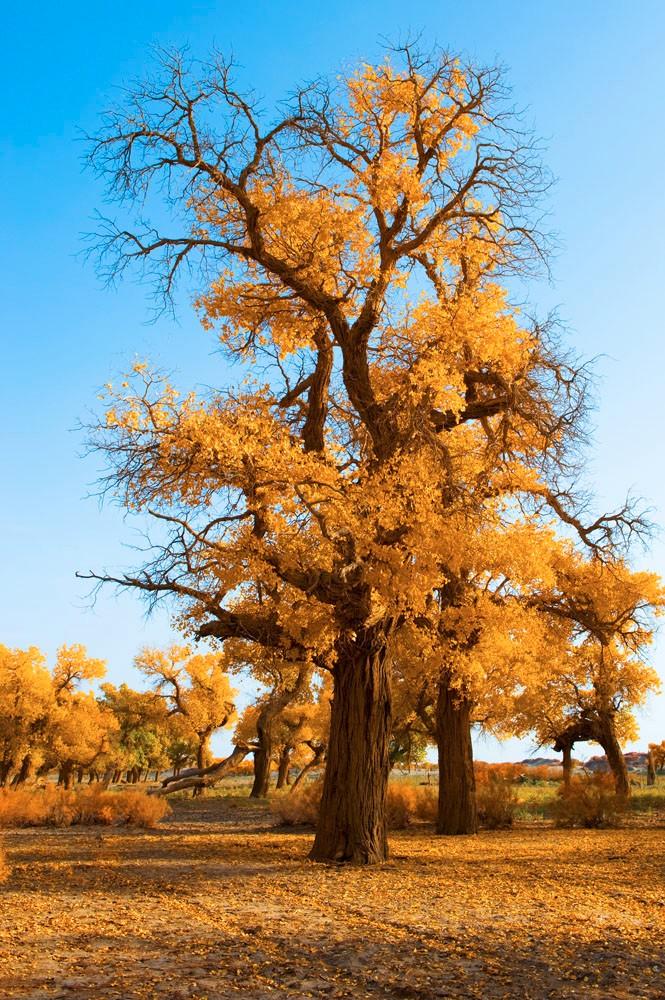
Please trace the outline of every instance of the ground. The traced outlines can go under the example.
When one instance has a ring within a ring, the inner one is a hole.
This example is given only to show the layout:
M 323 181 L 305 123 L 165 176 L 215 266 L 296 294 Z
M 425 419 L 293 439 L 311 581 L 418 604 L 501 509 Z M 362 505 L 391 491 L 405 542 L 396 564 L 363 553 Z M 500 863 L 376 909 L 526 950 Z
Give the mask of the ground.
M 268 809 L 224 798 L 174 803 L 174 815 L 152 832 L 110 828 L 24 829 L 2 833 L 12 873 L 0 892 L 0 998 L 73 998 L 85 1000 L 260 998 L 503 998 L 665 998 L 665 915 L 663 829 L 655 825 L 615 831 L 563 831 L 538 826 L 452 839 L 436 838 L 426 826 L 392 835 L 390 861 L 379 869 L 363 870 L 316 865 L 307 860 L 311 831 L 276 829 Z

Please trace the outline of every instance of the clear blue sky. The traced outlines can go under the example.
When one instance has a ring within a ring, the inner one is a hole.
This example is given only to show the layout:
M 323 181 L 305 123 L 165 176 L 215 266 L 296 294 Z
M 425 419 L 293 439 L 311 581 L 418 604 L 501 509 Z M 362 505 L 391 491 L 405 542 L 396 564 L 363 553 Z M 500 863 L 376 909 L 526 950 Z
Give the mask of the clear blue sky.
M 202 56 L 212 44 L 235 54 L 250 82 L 270 100 L 284 95 L 294 82 L 378 56 L 380 37 L 397 38 L 411 32 L 485 62 L 499 61 L 508 68 L 517 103 L 525 106 L 549 146 L 547 161 L 559 180 L 551 198 L 552 224 L 564 243 L 552 283 L 532 287 L 532 300 L 544 309 L 559 304 L 576 347 L 586 355 L 599 355 L 600 398 L 590 470 L 602 501 L 615 504 L 629 487 L 649 499 L 661 524 L 665 523 L 663 289 L 665 210 L 663 201 L 665 4 L 657 0 L 561 0 L 551 4 L 511 0 L 433 0 L 297 3 L 282 1 L 245 3 L 119 0 L 115 3 L 34 3 L 2 14 L 4 94 L 0 140 L 2 359 L 0 378 L 1 473 L 0 478 L 0 642 L 14 646 L 39 645 L 51 655 L 61 642 L 84 641 L 94 655 L 108 658 L 111 680 L 137 682 L 130 663 L 140 645 L 172 640 L 166 614 L 145 621 L 143 606 L 131 595 L 102 594 L 93 611 L 87 609 L 85 586 L 73 576 L 76 570 L 127 565 L 133 554 L 122 547 L 132 536 L 118 509 L 103 510 L 85 496 L 96 475 L 94 460 L 80 458 L 83 437 L 74 428 L 96 404 L 96 389 L 139 355 L 176 370 L 184 383 L 224 383 L 225 369 L 209 336 L 200 331 L 183 301 L 178 325 L 167 319 L 149 326 L 150 304 L 145 288 L 127 281 L 115 292 L 106 291 L 76 254 L 102 194 L 92 176 L 81 171 L 77 129 L 94 129 L 97 112 L 113 99 L 114 89 L 147 68 L 152 44 L 189 44 Z M 643 712 L 641 742 L 665 738 L 665 695 Z M 484 758 L 514 758 L 529 747 L 480 742 L 476 753 Z M 660 540 L 641 562 L 665 574 L 665 548 Z M 655 662 L 665 678 L 665 635 L 655 651 Z

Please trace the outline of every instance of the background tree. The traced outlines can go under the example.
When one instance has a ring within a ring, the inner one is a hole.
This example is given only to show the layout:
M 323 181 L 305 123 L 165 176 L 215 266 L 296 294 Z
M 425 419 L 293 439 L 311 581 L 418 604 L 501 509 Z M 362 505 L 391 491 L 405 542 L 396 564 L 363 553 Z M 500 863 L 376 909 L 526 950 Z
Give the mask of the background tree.
M 52 673 L 52 681 L 55 704 L 44 741 L 46 750 L 42 770 L 58 769 L 58 782 L 68 788 L 73 784 L 78 770 L 80 779 L 84 771 L 94 766 L 109 749 L 117 724 L 112 712 L 98 702 L 93 692 L 81 690 L 81 685 L 102 678 L 106 671 L 105 660 L 88 656 L 85 646 L 78 644 L 63 646 L 58 649 Z
M 659 688 L 659 677 L 644 659 L 653 637 L 654 617 L 662 608 L 664 595 L 661 582 L 655 574 L 632 571 L 620 560 L 609 563 L 596 559 L 586 559 L 570 549 L 562 549 L 555 570 L 554 585 L 534 597 L 534 603 L 552 622 L 551 634 L 564 630 L 568 637 L 568 647 L 564 655 L 548 660 L 548 671 L 522 695 L 524 726 L 535 731 L 540 742 L 552 742 L 556 750 L 564 753 L 564 780 L 569 784 L 572 747 L 578 742 L 591 741 L 599 743 L 605 752 L 618 794 L 627 797 L 631 791 L 621 741 L 635 736 L 634 709 L 644 703 L 648 693 Z
M 107 762 L 115 778 L 120 770 L 128 771 L 128 781 L 137 782 L 145 771 L 154 770 L 158 773 L 170 764 L 168 748 L 173 737 L 172 719 L 163 700 L 155 697 L 154 692 L 136 692 L 124 684 L 117 687 L 111 684 L 103 684 L 101 703 L 113 713 L 118 723 L 117 736 Z
M 35 646 L 26 650 L 12 649 L 0 645 L 0 786 L 4 787 L 12 777 L 17 784 L 25 782 L 40 763 L 44 736 L 55 706 L 52 679 L 43 655 Z
M 154 684 L 157 691 L 165 700 L 170 714 L 179 714 L 185 721 L 197 740 L 196 762 L 198 768 L 204 768 L 210 764 L 210 739 L 215 732 L 230 725 L 234 721 L 236 713 L 234 699 L 237 692 L 232 688 L 227 674 L 225 658 L 217 653 L 193 654 L 188 646 L 172 646 L 168 650 L 144 649 L 135 657 L 135 664 Z

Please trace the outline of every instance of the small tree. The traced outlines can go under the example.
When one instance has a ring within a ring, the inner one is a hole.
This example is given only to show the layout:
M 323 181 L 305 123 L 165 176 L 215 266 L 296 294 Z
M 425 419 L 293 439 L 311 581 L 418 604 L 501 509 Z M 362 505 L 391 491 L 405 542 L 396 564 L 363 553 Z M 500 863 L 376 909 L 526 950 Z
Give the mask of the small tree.
M 144 649 L 135 657 L 135 665 L 153 682 L 158 693 L 165 699 L 170 713 L 182 716 L 197 740 L 196 761 L 197 767 L 202 769 L 210 764 L 210 739 L 215 732 L 232 724 L 236 715 L 234 699 L 237 692 L 232 688 L 226 670 L 226 663 L 223 656 L 217 653 L 193 654 L 188 646 L 172 646 L 168 650 Z

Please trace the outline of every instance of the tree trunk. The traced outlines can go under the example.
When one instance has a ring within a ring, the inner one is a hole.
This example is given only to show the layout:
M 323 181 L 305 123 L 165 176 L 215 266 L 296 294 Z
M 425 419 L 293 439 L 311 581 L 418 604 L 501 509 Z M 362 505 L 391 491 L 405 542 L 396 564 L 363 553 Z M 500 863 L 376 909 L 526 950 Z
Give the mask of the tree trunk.
M 390 676 L 386 661 L 386 629 L 375 626 L 358 630 L 353 637 L 343 633 L 337 643 L 337 662 L 335 666 L 330 738 L 318 826 L 310 857 L 317 861 L 344 862 L 361 865 L 380 863 L 387 858 L 385 802 L 389 770 L 389 746 L 391 722 L 391 701 Z
M 223 777 L 225 773 L 238 765 L 251 750 L 247 745 L 241 744 L 235 746 L 231 755 L 227 758 L 208 766 L 201 771 L 195 768 L 182 772 L 178 775 L 167 776 L 162 782 L 162 787 L 154 793 L 165 795 L 190 788 L 201 787 L 212 787 Z
M 74 781 L 74 764 L 70 761 L 66 761 L 61 766 L 59 771 L 58 784 L 63 786 L 67 790 L 71 789 Z
M 31 778 L 34 770 L 33 761 L 30 754 L 26 754 L 23 758 L 20 769 L 14 777 L 12 784 L 15 787 L 22 785 Z
M 656 785 L 656 770 L 653 752 L 650 749 L 647 754 L 647 786 L 650 787 Z
M 476 834 L 478 827 L 475 781 L 471 735 L 471 719 L 472 703 L 458 690 L 451 686 L 449 672 L 443 671 L 438 684 L 436 707 L 436 735 L 439 765 L 439 784 L 437 832 L 444 835 Z
M 572 745 L 568 743 L 563 745 L 562 750 L 562 767 L 563 787 L 565 791 L 569 791 L 571 786 L 572 776 Z
M 614 729 L 613 720 L 609 718 L 601 720 L 598 741 L 605 752 L 609 766 L 614 777 L 615 789 L 617 795 L 623 798 L 630 798 L 630 783 L 625 759 Z
M 279 757 L 277 781 L 276 785 L 277 789 L 283 788 L 288 782 L 291 752 L 290 748 L 284 748 L 281 752 Z
M 295 791 L 306 775 L 312 770 L 320 766 L 325 757 L 326 749 L 326 745 L 322 744 L 312 748 L 313 750 L 313 757 L 300 771 L 291 785 L 290 792 Z
M 250 794 L 250 798 L 265 798 L 269 792 L 273 750 L 272 733 L 272 717 L 265 713 L 261 712 L 257 720 L 257 739 L 259 746 L 254 752 L 254 780 Z
M 206 769 L 210 762 L 210 751 L 209 747 L 210 737 L 210 733 L 199 734 L 199 743 L 197 747 L 196 766 L 198 770 Z M 192 794 L 193 797 L 203 796 L 205 792 L 205 786 L 201 785 L 194 787 Z
M 14 764 L 14 760 L 4 760 L 0 766 L 0 787 L 5 787 L 12 771 Z

